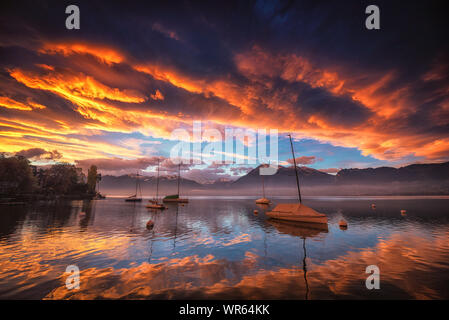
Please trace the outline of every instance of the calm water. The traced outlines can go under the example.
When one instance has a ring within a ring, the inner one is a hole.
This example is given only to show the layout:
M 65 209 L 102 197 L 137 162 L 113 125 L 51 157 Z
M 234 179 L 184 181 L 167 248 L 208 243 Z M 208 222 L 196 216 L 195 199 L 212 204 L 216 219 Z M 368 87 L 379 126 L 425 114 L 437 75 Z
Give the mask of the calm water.
M 263 209 L 256 206 L 253 199 L 193 199 L 185 206 L 170 205 L 168 210 L 158 213 L 147 210 L 144 202 L 135 204 L 125 202 L 121 199 L 43 203 L 25 206 L 0 206 L 0 299 L 92 299 L 96 298 L 193 299 L 385 299 L 449 299 L 449 199 L 409 198 L 353 198 L 305 199 L 306 204 L 329 216 L 328 230 L 268 221 Z M 80 290 L 67 290 L 65 286 L 67 265 L 77 265 L 81 271 Z M 365 267 L 376 264 L 380 269 L 380 290 L 367 290 Z M 347 230 L 341 230 L 337 224 L 342 217 L 350 224 Z M 154 230 L 147 230 L 145 226 L 149 218 L 155 221 Z M 407 216 L 401 216 L 400 209 L 407 210 Z M 293 202 L 286 199 L 278 199 L 274 202 Z M 371 203 L 376 203 L 377 210 L 371 209 Z M 254 209 L 260 210 L 258 216 L 253 213 Z

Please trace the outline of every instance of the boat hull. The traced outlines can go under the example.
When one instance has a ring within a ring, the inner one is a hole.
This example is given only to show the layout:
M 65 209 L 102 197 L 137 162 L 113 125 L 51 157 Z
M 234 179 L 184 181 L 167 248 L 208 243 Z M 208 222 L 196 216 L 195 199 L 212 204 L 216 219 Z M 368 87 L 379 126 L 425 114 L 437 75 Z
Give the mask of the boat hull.
M 316 211 L 311 208 L 301 204 L 280 204 L 270 212 L 266 212 L 267 216 L 273 219 L 297 222 L 319 224 L 327 224 L 328 220 L 327 216 Z
M 328 218 L 324 216 L 325 217 L 311 217 L 303 216 L 285 215 L 281 214 L 283 213 L 267 212 L 266 215 L 273 219 L 289 221 L 301 222 L 305 223 L 326 224 L 328 223 Z
M 163 199 L 162 201 L 165 203 L 187 203 L 190 201 L 186 198 L 178 198 L 176 199 Z
M 140 202 L 143 200 L 141 198 L 138 198 L 134 199 L 125 199 L 126 202 Z
M 148 204 L 147 206 L 146 204 L 146 208 L 154 209 L 158 209 L 161 210 L 165 209 L 165 206 L 161 205 L 152 204 Z
M 257 204 L 270 204 L 271 202 L 270 200 L 265 198 L 260 198 L 262 199 L 258 199 L 254 202 Z

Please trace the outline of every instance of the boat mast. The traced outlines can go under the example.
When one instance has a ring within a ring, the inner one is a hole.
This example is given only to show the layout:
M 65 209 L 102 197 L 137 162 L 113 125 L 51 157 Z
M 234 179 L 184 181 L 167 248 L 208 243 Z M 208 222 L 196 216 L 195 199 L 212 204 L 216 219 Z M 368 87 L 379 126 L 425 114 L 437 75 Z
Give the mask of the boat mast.
M 159 178 L 159 159 L 158 161 L 157 176 L 157 186 L 156 199 L 156 203 L 158 200 L 158 194 Z
M 140 180 L 138 177 L 138 181 L 140 196 L 141 199 L 142 197 L 142 192 L 141 187 Z
M 138 172 L 136 172 L 136 184 L 135 197 L 137 197 L 137 193 L 138 183 Z
M 305 244 L 306 237 L 303 237 L 303 248 L 304 252 L 303 263 L 303 271 L 306 288 L 305 299 L 308 300 L 309 292 L 309 287 L 307 279 L 307 273 L 306 256 L 307 258 L 306 251 L 306 242 Z
M 178 189 L 177 194 L 178 194 L 178 198 L 180 198 L 180 193 L 179 195 L 180 187 L 180 169 L 181 163 L 179 163 L 178 168 L 178 181 L 177 185 Z
M 290 139 L 291 148 L 292 152 L 294 165 L 296 178 L 297 188 L 298 192 L 299 202 L 302 203 L 301 195 L 300 190 L 299 179 L 297 169 L 296 162 L 293 145 L 291 136 L 289 133 L 288 135 Z
M 263 198 L 265 198 L 265 194 L 264 181 L 264 175 L 261 175 L 262 179 L 263 194 Z

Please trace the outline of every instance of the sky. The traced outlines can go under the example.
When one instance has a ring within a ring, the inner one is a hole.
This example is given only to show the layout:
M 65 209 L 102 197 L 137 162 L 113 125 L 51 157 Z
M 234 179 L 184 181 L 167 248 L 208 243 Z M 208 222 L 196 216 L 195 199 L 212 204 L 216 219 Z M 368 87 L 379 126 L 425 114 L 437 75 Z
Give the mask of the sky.
M 397 167 L 413 163 L 429 163 L 449 161 L 449 67 L 448 24 L 443 1 L 355 1 L 120 1 L 2 1 L 0 13 L 0 151 L 8 155 L 21 154 L 37 165 L 68 162 L 84 168 L 96 163 L 101 172 L 116 175 L 139 171 L 151 175 L 158 160 L 163 162 L 166 172 L 175 168 L 168 158 L 173 147 L 180 142 L 172 137 L 174 130 L 184 129 L 191 133 L 194 121 L 200 121 L 204 129 L 216 129 L 223 135 L 226 129 L 243 130 L 278 129 L 278 157 L 282 165 L 292 158 L 288 133 L 292 135 L 299 164 L 335 174 L 340 168 L 392 166 Z M 235 179 L 260 163 L 257 158 L 255 163 L 221 164 L 217 163 L 187 164 L 184 169 L 186 177 L 204 182 L 219 179 Z M 380 30 L 367 30 L 365 9 L 370 3 L 380 7 Z M 80 30 L 67 30 L 65 7 L 76 3 L 80 10 Z M 241 140 L 245 151 L 255 141 Z M 205 137 L 205 145 L 212 139 Z

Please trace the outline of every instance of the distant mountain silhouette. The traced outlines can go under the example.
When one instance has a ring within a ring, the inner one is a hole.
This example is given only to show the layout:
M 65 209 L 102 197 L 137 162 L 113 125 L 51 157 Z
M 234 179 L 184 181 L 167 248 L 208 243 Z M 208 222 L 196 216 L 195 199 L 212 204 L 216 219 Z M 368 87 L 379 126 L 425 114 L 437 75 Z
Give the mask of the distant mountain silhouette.
M 305 195 L 418 195 L 449 194 L 449 162 L 436 164 L 415 164 L 399 168 L 386 167 L 359 169 L 342 169 L 334 176 L 309 167 L 298 167 L 301 190 Z M 192 180 L 181 178 L 181 194 L 188 195 L 260 195 L 262 187 L 262 178 L 259 174 L 260 166 L 234 181 L 217 180 L 213 183 L 202 184 Z M 296 195 L 296 180 L 293 166 L 287 167 L 279 166 L 276 174 L 263 177 L 267 195 Z M 136 175 L 111 176 L 105 175 L 101 182 L 100 191 L 108 195 L 130 195 L 135 193 Z M 177 176 L 161 176 L 159 183 L 159 195 L 163 196 L 177 193 Z M 140 176 L 143 196 L 153 196 L 156 191 L 156 177 Z
M 373 184 L 380 183 L 403 182 L 445 181 L 449 181 L 449 162 L 444 163 L 434 164 L 415 164 L 399 168 L 386 167 L 359 169 L 343 169 L 338 172 L 335 178 L 337 184 Z
M 308 186 L 326 185 L 333 184 L 335 180 L 335 177 L 329 174 L 305 166 L 303 167 L 298 167 L 298 173 L 301 185 Z M 278 186 L 284 188 L 291 185 L 296 188 L 296 181 L 294 167 L 287 167 L 279 166 L 276 174 L 264 176 L 263 178 L 266 186 Z M 251 171 L 247 174 L 232 183 L 233 186 L 247 186 L 256 185 L 260 186 L 262 177 L 258 174 L 260 166 Z
M 114 176 L 106 175 L 102 177 L 100 188 L 100 192 L 111 195 L 131 195 L 135 193 L 136 183 L 136 175 L 130 175 Z M 168 194 L 177 194 L 177 176 L 161 176 L 159 180 L 159 195 L 164 196 Z M 139 176 L 140 183 L 143 196 L 154 196 L 156 192 L 156 177 L 144 176 Z M 202 189 L 204 186 L 192 180 L 181 178 L 180 181 L 180 194 L 189 190 Z

